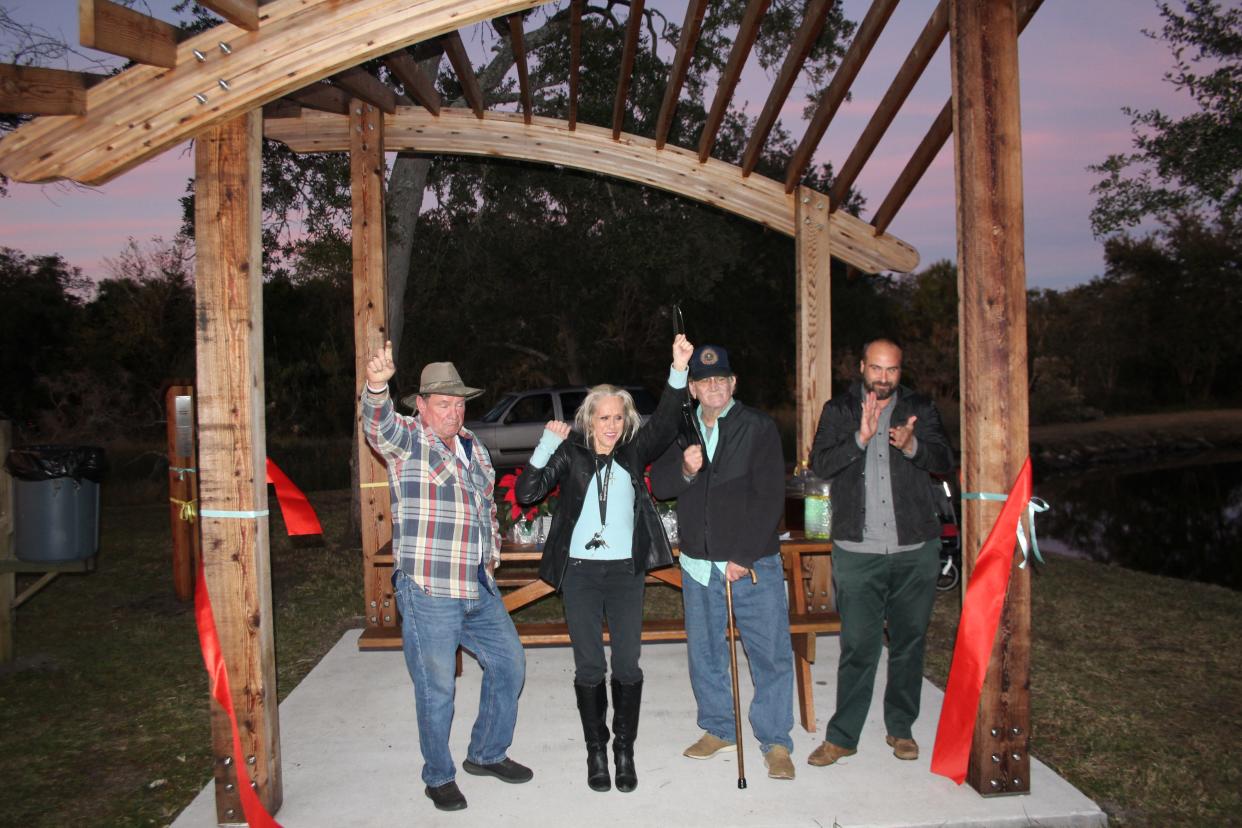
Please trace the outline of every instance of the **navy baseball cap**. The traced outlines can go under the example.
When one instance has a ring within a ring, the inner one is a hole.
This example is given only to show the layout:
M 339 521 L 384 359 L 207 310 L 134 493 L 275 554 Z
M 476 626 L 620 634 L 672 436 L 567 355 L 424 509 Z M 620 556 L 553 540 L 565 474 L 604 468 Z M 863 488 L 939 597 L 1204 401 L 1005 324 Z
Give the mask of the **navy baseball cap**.
M 696 348 L 689 363 L 689 379 L 694 380 L 699 380 L 715 376 L 729 376 L 733 375 L 727 352 L 723 347 L 712 345 L 704 345 Z

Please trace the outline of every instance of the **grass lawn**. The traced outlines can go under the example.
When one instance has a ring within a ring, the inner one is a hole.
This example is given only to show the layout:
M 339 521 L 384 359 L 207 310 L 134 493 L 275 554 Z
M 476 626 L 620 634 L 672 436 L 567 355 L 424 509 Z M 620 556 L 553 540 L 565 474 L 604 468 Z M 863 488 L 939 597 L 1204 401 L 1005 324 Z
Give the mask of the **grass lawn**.
M 63 575 L 17 611 L 16 663 L 0 670 L 0 779 L 4 779 L 4 824 L 28 826 L 143 826 L 168 824 L 210 778 L 207 680 L 198 650 L 191 606 L 178 603 L 172 594 L 167 509 L 162 505 L 105 508 L 98 570 L 88 575 Z M 1114 825 L 1237 825 L 1242 818 L 1242 760 L 1232 752 L 1232 738 L 1242 726 L 1242 594 L 1217 587 L 1159 578 L 1088 562 L 1056 559 L 1036 573 L 1033 583 L 1033 753 L 1106 808 Z M 327 548 L 294 548 L 274 508 L 271 537 L 279 691 L 283 699 L 348 627 L 362 626 L 360 550 L 339 545 L 348 504 L 348 492 L 310 494 L 325 526 Z M 942 687 L 950 659 L 957 604 L 956 594 L 940 595 L 929 646 L 928 675 Z M 678 613 L 679 601 L 666 589 L 648 590 L 651 615 Z M 557 615 L 555 601 L 527 610 L 526 621 Z M 23 575 L 18 590 L 34 579 Z

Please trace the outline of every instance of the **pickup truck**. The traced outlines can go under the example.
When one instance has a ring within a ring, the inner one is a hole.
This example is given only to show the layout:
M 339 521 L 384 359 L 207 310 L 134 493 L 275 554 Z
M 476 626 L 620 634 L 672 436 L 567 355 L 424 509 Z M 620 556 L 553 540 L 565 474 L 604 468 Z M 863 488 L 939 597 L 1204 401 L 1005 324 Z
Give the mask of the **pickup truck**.
M 495 467 L 510 467 L 525 464 L 539 441 L 545 425 L 549 420 L 561 420 L 572 424 L 576 411 L 588 392 L 586 385 L 538 389 L 507 393 L 480 419 L 465 422 L 465 426 L 477 436 L 488 449 Z M 654 412 L 658 401 L 646 389 L 639 386 L 623 386 L 633 396 L 638 411 L 644 421 Z

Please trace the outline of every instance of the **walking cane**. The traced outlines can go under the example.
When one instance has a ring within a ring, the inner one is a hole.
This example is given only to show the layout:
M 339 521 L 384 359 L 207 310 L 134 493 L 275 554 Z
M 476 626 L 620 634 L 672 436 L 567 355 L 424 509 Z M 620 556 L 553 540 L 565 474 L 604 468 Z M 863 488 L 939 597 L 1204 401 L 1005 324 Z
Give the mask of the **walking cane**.
M 738 766 L 738 789 L 747 789 L 744 766 L 742 730 L 740 715 L 740 704 L 736 650 L 736 633 L 732 598 L 731 581 L 725 577 L 729 645 L 735 727 L 735 742 L 737 750 Z M 752 569 L 749 573 L 753 583 L 757 583 L 757 578 Z

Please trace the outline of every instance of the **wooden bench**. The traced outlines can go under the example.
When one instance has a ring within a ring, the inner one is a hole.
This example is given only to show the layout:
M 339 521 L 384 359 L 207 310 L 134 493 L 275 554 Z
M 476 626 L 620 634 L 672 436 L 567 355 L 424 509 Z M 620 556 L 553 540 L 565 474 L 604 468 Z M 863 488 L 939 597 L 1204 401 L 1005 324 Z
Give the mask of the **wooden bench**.
M 820 633 L 840 633 L 840 618 L 832 604 L 829 588 L 831 542 L 795 538 L 782 543 L 781 550 L 789 595 L 790 629 L 801 724 L 809 732 L 816 732 L 811 665 L 815 659 L 815 636 Z M 535 547 L 506 544 L 501 551 L 501 564 L 496 573 L 497 584 L 510 590 L 503 598 L 507 611 L 513 613 L 553 593 L 554 587 L 538 578 L 538 564 L 543 553 Z M 515 627 L 524 646 L 563 646 L 569 644 L 568 627 L 563 621 L 517 623 Z M 643 642 L 684 641 L 686 637 L 682 619 L 653 619 L 644 621 L 642 636 Z M 401 648 L 401 630 L 398 625 L 365 629 L 358 645 L 362 650 L 392 650 Z M 681 568 L 676 564 L 649 573 L 647 582 L 681 588 Z M 392 568 L 393 561 L 390 543 L 374 557 L 374 566 Z M 605 626 L 605 642 L 609 638 Z

